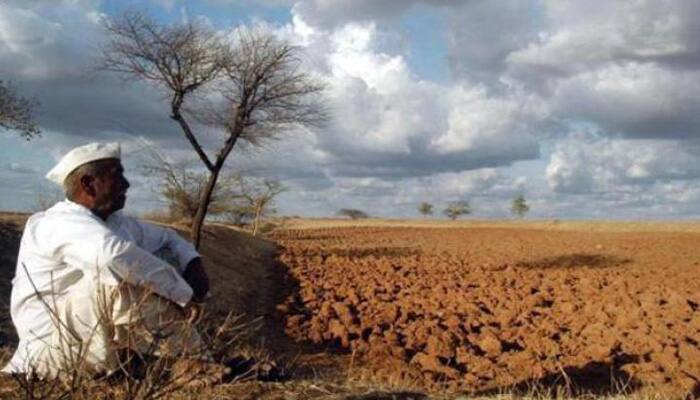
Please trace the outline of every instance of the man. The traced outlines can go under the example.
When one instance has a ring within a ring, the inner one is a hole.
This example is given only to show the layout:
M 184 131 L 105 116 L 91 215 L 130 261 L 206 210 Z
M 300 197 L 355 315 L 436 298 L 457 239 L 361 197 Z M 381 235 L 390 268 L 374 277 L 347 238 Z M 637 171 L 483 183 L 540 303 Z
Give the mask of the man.
M 156 345 L 158 355 L 174 357 L 184 353 L 198 353 L 201 345 L 199 334 L 191 324 L 180 323 L 192 315 L 209 290 L 209 283 L 199 255 L 192 245 L 180 237 L 172 230 L 137 221 L 118 212 L 124 206 L 129 183 L 123 175 L 119 143 L 93 143 L 70 150 L 48 174 L 47 178 L 63 186 L 67 198 L 47 210 L 33 215 L 28 220 L 22 237 L 11 297 L 11 315 L 19 337 L 19 345 L 11 360 L 2 371 L 13 373 L 35 373 L 41 376 L 58 376 L 77 367 L 98 373 L 111 373 L 119 368 L 121 350 L 146 351 Z M 173 266 L 153 254 L 167 252 L 177 261 Z

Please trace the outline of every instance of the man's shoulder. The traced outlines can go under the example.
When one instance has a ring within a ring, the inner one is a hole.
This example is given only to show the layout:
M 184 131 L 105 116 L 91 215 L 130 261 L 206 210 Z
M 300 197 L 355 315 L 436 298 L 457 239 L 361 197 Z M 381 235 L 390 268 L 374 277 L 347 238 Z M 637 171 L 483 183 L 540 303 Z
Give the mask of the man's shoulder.
M 59 219 L 66 218 L 88 218 L 92 220 L 96 220 L 96 218 L 92 212 L 86 208 L 78 204 L 65 200 L 55 204 L 46 210 L 35 214 L 32 217 L 36 216 L 36 219 L 50 219 L 55 218 Z
M 112 226 L 123 226 L 130 227 L 143 225 L 148 223 L 136 217 L 129 215 L 125 214 L 121 211 L 118 211 L 113 214 L 107 219 L 107 225 Z
M 28 218 L 25 228 L 25 232 L 29 231 L 32 232 L 39 230 L 45 231 L 64 230 L 75 224 L 79 224 L 84 227 L 87 224 L 100 224 L 98 220 L 86 209 L 66 201 L 62 201 L 57 203 L 53 206 L 46 210 L 35 213 Z
M 130 232 L 133 237 L 137 237 L 145 232 L 156 232 L 166 228 L 134 216 L 130 216 L 120 211 L 110 216 L 107 221 L 107 225 L 112 229 L 116 231 L 120 230 Z

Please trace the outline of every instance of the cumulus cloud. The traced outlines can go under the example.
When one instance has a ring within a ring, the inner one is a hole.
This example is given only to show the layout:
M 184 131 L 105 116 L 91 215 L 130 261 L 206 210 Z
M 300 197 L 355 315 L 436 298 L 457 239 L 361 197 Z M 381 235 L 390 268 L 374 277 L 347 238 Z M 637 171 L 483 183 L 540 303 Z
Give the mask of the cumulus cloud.
M 626 1 L 608 2 L 603 0 L 583 3 L 565 3 L 554 1 L 545 1 L 543 11 L 546 17 L 546 28 L 539 33 L 536 39 L 507 55 L 506 59 L 512 69 L 512 73 L 526 79 L 532 79 L 540 75 L 546 77 L 568 76 L 617 63 L 630 62 L 643 63 L 652 62 L 666 67 L 698 69 L 700 59 L 700 46 L 695 39 L 700 30 L 700 22 L 694 17 L 700 10 L 700 4 L 692 0 L 670 1 Z
M 611 193 L 629 191 L 631 186 L 645 186 L 656 183 L 667 183 L 675 181 L 700 179 L 700 167 L 697 162 L 700 152 L 700 141 L 695 140 L 683 143 L 672 140 L 633 140 L 598 138 L 579 133 L 573 135 L 557 144 L 546 170 L 547 183 L 554 191 L 566 193 Z
M 504 152 L 508 149 L 526 149 L 536 147 L 534 139 L 531 135 L 529 124 L 534 122 L 529 114 L 525 100 L 515 97 L 492 96 L 482 87 L 470 87 L 463 84 L 454 88 L 448 92 L 450 107 L 446 131 L 435 138 L 430 144 L 440 153 L 448 153 L 459 152 L 468 150 L 499 149 Z
M 93 74 L 100 41 L 105 37 L 99 23 L 103 16 L 99 10 L 97 1 L 78 1 L 44 2 L 13 2 L 0 4 L 0 63 L 3 67 L 3 78 L 18 82 L 23 92 L 37 98 L 41 103 L 37 116 L 43 128 L 85 137 L 92 137 L 102 131 L 123 131 L 160 136 L 173 130 L 161 94 L 149 88 L 126 84 L 113 76 Z
M 234 153 L 231 167 L 282 179 L 293 189 L 283 195 L 283 210 L 333 210 L 333 203 L 368 208 L 374 203 L 396 215 L 413 215 L 417 201 L 470 198 L 481 215 L 505 216 L 511 196 L 527 191 L 535 216 L 561 216 L 574 209 L 579 215 L 604 217 L 606 210 L 622 208 L 628 217 L 642 209 L 656 214 L 691 215 L 699 194 L 700 171 L 693 161 L 700 155 L 699 133 L 700 85 L 700 3 L 693 0 L 660 1 L 636 0 L 578 2 L 459 0 L 360 1 L 338 0 L 264 0 L 269 7 L 291 6 L 291 21 L 258 22 L 304 48 L 304 65 L 328 83 L 329 125 L 315 132 L 300 132 L 260 153 Z M 11 0 L 0 3 L 0 69 L 5 79 L 16 81 L 23 93 L 37 97 L 42 102 L 38 116 L 46 135 L 35 143 L 57 158 L 67 148 L 93 140 L 120 140 L 137 153 L 141 135 L 180 160 L 192 156 L 187 143 L 167 115 L 167 101 L 150 86 L 127 85 L 113 77 L 88 73 L 103 33 L 99 27 L 103 3 L 96 0 L 25 1 Z M 417 74 L 416 60 L 395 22 L 417 5 L 444 18 L 445 44 L 451 75 L 435 82 Z M 138 192 L 152 183 L 134 176 L 134 198 L 144 202 L 147 196 Z M 206 0 L 210 6 L 245 5 L 248 0 Z M 157 0 L 168 10 L 184 3 L 178 0 Z M 19 182 L 20 175 L 6 163 L 3 173 Z M 518 161 L 539 159 L 541 152 L 545 158 L 525 168 Z M 206 143 L 221 139 L 207 131 Z M 580 130 L 594 134 L 568 134 Z
M 545 29 L 539 32 L 539 37 L 505 55 L 506 69 L 501 79 L 508 84 L 525 87 L 541 96 L 549 105 L 552 115 L 571 124 L 584 123 L 598 126 L 601 134 L 634 138 L 683 138 L 696 137 L 700 123 L 696 111 L 700 96 L 700 86 L 697 82 L 700 77 L 700 47 L 694 37 L 700 30 L 700 22 L 694 17 L 700 10 L 700 3 L 693 1 L 623 1 L 615 2 L 597 1 L 593 3 L 580 4 L 546 1 L 542 10 L 546 18 Z
M 349 23 L 330 31 L 323 31 L 308 25 L 297 15 L 291 29 L 282 30 L 284 34 L 299 42 L 304 42 L 317 71 L 325 76 L 330 88 L 327 94 L 332 112 L 330 125 L 317 134 L 319 148 L 329 156 L 327 167 L 334 175 L 352 177 L 381 177 L 392 179 L 507 165 L 517 160 L 536 158 L 539 154 L 539 146 L 525 120 L 536 121 L 540 118 L 529 99 L 514 95 L 506 97 L 465 81 L 448 84 L 441 84 L 421 79 L 413 74 L 403 54 L 389 53 L 381 49 L 386 36 L 374 23 Z
M 700 106 L 700 71 L 671 71 L 654 64 L 640 64 L 632 63 L 625 65 L 615 65 L 588 72 L 584 72 L 558 82 L 551 100 L 552 113 L 579 122 L 594 123 L 607 135 L 620 135 L 631 138 L 674 138 L 681 139 L 697 137 L 700 130 L 700 116 L 695 112 Z

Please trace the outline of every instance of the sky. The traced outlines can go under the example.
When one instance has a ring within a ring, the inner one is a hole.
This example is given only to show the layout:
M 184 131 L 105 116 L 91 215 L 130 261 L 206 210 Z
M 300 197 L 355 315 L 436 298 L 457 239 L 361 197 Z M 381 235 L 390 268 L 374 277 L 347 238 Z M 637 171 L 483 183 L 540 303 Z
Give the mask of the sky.
M 121 141 L 127 176 L 132 183 L 126 210 L 135 215 L 164 208 L 156 180 L 144 170 L 149 146 L 157 148 L 173 162 L 198 162 L 177 125 L 168 118 L 167 97 L 155 87 L 95 70 L 96 58 L 106 38 L 103 20 L 130 10 L 145 12 L 164 25 L 199 19 L 224 34 L 245 25 L 267 30 L 300 48 L 304 67 L 328 85 L 323 98 L 329 110 L 329 121 L 323 128 L 283 132 L 283 139 L 260 150 L 236 148 L 226 168 L 281 181 L 287 190 L 277 198 L 275 207 L 281 215 L 330 216 L 342 208 L 355 208 L 379 217 L 417 217 L 419 202 L 433 203 L 438 214 L 451 201 L 469 200 L 475 218 L 509 218 L 512 198 L 523 194 L 532 208 L 527 218 L 588 219 L 697 219 L 700 215 L 700 21 L 700 2 L 693 0 L 602 0 L 576 1 L 542 0 L 188 0 L 0 0 L 0 78 L 41 103 L 35 113 L 43 135 L 27 142 L 14 132 L 0 132 L 0 209 L 30 211 L 37 208 L 38 199 L 55 198 L 59 189 L 42 177 L 69 148 L 94 141 Z M 205 140 L 212 155 L 222 138 L 209 131 Z

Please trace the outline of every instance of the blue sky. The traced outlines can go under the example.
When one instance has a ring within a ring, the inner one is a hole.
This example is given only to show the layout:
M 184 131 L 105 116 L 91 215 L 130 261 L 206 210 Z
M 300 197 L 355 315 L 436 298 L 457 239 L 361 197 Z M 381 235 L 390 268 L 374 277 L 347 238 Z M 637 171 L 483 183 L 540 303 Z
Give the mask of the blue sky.
M 290 132 L 277 144 L 260 152 L 234 151 L 229 168 L 249 171 L 256 176 L 278 178 L 288 187 L 275 206 L 284 215 L 327 216 L 342 208 L 358 208 L 376 216 L 413 217 L 420 201 L 430 201 L 439 210 L 449 201 L 468 199 L 477 218 L 508 218 L 511 198 L 523 193 L 532 205 L 531 218 L 696 219 L 700 214 L 700 116 L 700 46 L 698 42 L 700 4 L 693 0 L 560 2 L 552 0 L 409 0 L 400 2 L 388 0 L 201 0 L 108 0 L 6 1 L 0 4 L 0 79 L 12 81 L 23 93 L 41 100 L 36 114 L 44 136 L 27 143 L 12 132 L 0 132 L 0 172 L 5 188 L 0 195 L 0 208 L 30 211 L 39 197 L 57 196 L 42 175 L 71 147 L 93 141 L 120 140 L 125 148 L 125 165 L 133 183 L 127 208 L 135 214 L 164 207 L 157 194 L 158 183 L 142 171 L 144 142 L 158 147 L 175 161 L 192 161 L 189 145 L 167 115 L 167 103 L 161 94 L 145 84 L 122 82 L 116 75 L 90 73 L 100 44 L 106 38 L 99 20 L 129 10 L 143 10 L 165 25 L 199 17 L 223 33 L 244 25 L 257 25 L 302 48 L 307 69 L 327 81 L 326 101 L 333 113 L 327 127 L 307 132 Z M 208 151 L 216 152 L 216 136 L 207 139 Z

